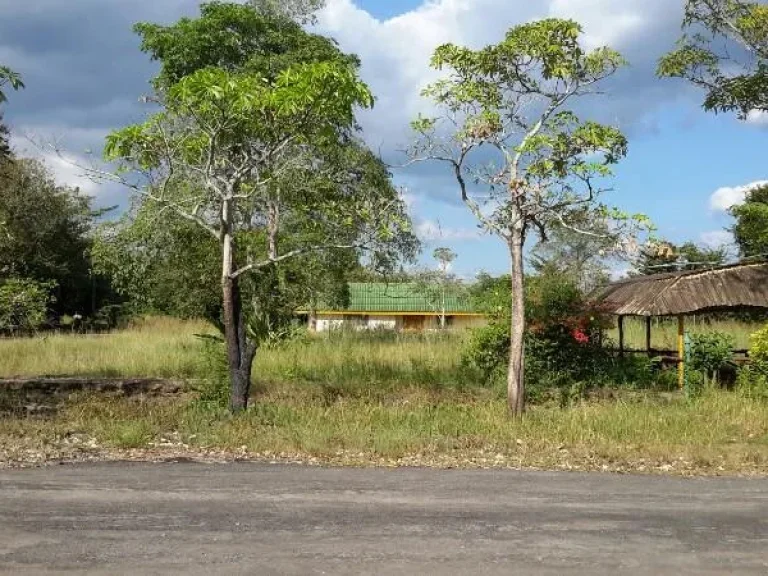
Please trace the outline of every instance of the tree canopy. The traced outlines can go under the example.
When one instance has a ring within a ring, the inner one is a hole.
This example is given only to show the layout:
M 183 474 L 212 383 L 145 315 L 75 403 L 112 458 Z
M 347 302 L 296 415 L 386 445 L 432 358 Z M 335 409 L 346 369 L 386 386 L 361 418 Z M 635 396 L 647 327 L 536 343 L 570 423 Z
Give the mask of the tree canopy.
M 768 256 L 768 184 L 754 189 L 748 192 L 744 203 L 732 207 L 730 211 L 736 221 L 733 231 L 741 255 L 745 257 Z
M 197 71 L 207 67 L 214 67 L 224 71 L 253 74 L 273 83 L 281 72 L 294 65 L 334 61 L 356 68 L 359 64 L 357 56 L 342 54 L 334 41 L 326 37 L 306 32 L 299 24 L 289 19 L 273 17 L 271 9 L 261 13 L 248 5 L 220 2 L 202 4 L 200 17 L 194 18 L 183 18 L 174 24 L 168 26 L 151 23 L 138 23 L 134 29 L 142 38 L 141 49 L 161 64 L 161 71 L 154 83 L 159 87 L 169 87 Z
M 684 34 L 675 50 L 663 57 L 659 63 L 658 71 L 661 76 L 684 78 L 707 91 L 704 103 L 705 109 L 717 112 L 735 112 L 744 119 L 753 111 L 768 112 L 768 4 L 744 0 L 687 0 L 683 24 Z
M 713 247 L 701 246 L 689 241 L 679 245 L 666 241 L 657 241 L 641 250 L 634 264 L 635 273 L 641 275 L 649 275 L 672 272 L 710 268 L 725 265 L 728 256 L 726 247 Z
M 0 165 L 0 279 L 20 278 L 53 284 L 56 302 L 52 310 L 59 314 L 87 313 L 93 311 L 94 288 L 104 290 L 102 285 L 94 287 L 90 261 L 91 231 L 94 220 L 100 213 L 91 207 L 91 199 L 83 195 L 76 189 L 56 184 L 48 170 L 40 163 L 33 160 L 15 159 Z

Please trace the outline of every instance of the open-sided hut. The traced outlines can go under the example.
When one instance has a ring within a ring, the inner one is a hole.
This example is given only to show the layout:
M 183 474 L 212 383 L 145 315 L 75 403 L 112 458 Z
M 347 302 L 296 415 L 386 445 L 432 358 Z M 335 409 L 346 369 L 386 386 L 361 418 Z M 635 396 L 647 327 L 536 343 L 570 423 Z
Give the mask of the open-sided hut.
M 624 352 L 624 338 L 623 321 L 626 316 L 646 317 L 646 348 L 651 352 L 651 317 L 678 317 L 678 362 L 681 385 L 684 377 L 684 340 L 686 316 L 705 312 L 754 309 L 768 309 L 768 262 L 737 264 L 710 269 L 667 273 L 629 278 L 609 285 L 595 296 L 594 303 L 599 310 L 619 317 L 619 352 Z

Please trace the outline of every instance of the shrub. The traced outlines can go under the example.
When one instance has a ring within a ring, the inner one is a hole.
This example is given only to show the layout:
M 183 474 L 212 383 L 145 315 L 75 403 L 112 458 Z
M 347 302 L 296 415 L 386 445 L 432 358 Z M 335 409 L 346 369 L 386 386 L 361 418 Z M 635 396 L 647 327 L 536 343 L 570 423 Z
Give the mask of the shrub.
M 220 336 L 200 335 L 203 345 L 199 360 L 200 364 L 199 369 L 200 380 L 196 387 L 199 396 L 198 400 L 202 404 L 216 408 L 223 408 L 227 406 L 230 398 L 230 380 L 227 361 L 225 343 Z
M 750 358 L 754 361 L 760 363 L 768 363 L 768 325 L 751 336 L 750 341 L 751 339 Z
M 577 391 L 583 391 L 602 379 L 596 376 L 612 361 L 602 347 L 602 333 L 604 325 L 600 316 L 586 306 L 582 294 L 572 281 L 562 274 L 550 273 L 529 278 L 526 290 L 526 308 L 528 328 L 525 345 L 526 355 L 526 390 L 531 400 L 541 399 L 545 392 L 553 388 L 568 389 L 571 397 Z M 486 290 L 487 309 L 492 312 L 491 322 L 487 326 L 474 331 L 463 357 L 463 363 L 477 368 L 487 384 L 501 382 L 507 366 L 510 342 L 510 319 L 509 306 L 501 306 L 498 294 L 502 287 L 492 286 Z
M 719 371 L 726 367 L 732 359 L 732 351 L 735 345 L 733 336 L 720 332 L 692 334 L 690 340 L 691 344 L 690 348 L 689 367 L 692 371 L 701 372 L 707 379 L 716 379 Z
M 738 390 L 747 397 L 756 398 L 768 399 L 768 326 L 750 336 L 751 340 L 750 354 L 751 364 L 741 369 L 739 373 L 737 382 Z
M 0 284 L 0 330 L 12 332 L 18 331 L 22 332 L 33 331 L 41 327 L 46 321 L 48 313 L 48 307 L 54 300 L 50 293 L 53 287 L 52 283 L 43 283 L 25 279 L 9 279 Z

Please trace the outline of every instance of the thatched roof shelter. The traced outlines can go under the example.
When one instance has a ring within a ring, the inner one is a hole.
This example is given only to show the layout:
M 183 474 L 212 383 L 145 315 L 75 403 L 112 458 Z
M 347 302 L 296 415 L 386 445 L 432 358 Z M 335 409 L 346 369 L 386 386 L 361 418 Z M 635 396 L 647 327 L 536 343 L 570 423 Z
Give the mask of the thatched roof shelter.
M 619 353 L 624 355 L 624 317 L 629 316 L 646 317 L 646 348 L 649 356 L 653 355 L 651 344 L 651 317 L 678 316 L 677 362 L 679 369 L 679 387 L 683 387 L 685 376 L 685 315 L 709 311 L 768 308 L 768 262 L 755 263 L 744 263 L 703 270 L 676 272 L 637 277 L 613 283 L 595 295 L 593 301 L 597 309 L 619 317 Z
M 676 272 L 636 277 L 614 283 L 597 293 L 594 300 L 599 309 L 618 316 L 679 316 L 705 311 L 744 308 L 768 308 L 768 262 L 747 264 L 738 264 L 706 270 Z

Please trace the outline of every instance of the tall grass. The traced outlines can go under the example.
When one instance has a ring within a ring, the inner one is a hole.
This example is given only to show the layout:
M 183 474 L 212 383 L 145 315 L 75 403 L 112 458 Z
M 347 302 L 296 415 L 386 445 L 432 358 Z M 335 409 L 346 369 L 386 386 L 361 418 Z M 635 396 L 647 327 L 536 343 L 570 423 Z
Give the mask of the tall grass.
M 533 407 L 523 419 L 510 419 L 504 402 L 490 398 L 473 398 L 451 391 L 438 402 L 428 394 L 404 394 L 398 402 L 386 403 L 355 399 L 340 399 L 329 404 L 317 401 L 310 390 L 294 388 L 291 394 L 275 389 L 264 394 L 249 412 L 236 418 L 223 418 L 197 404 L 186 405 L 177 402 L 95 398 L 81 398 L 41 426 L 41 419 L 0 420 L 0 449 L 18 439 L 35 439 L 40 446 L 52 446 L 61 438 L 74 433 L 91 437 L 95 446 L 122 448 L 147 448 L 172 438 L 192 451 L 225 450 L 245 456 L 275 456 L 354 464 L 400 463 L 426 465 L 507 465 L 528 467 L 724 473 L 729 472 L 768 473 L 768 412 L 766 404 L 721 391 L 709 391 L 697 400 L 674 399 L 584 403 L 565 409 L 552 406 Z
M 126 329 L 107 334 L 89 335 L 65 334 L 48 334 L 28 338 L 0 339 L 0 377 L 47 376 L 151 377 L 174 378 L 186 378 L 194 376 L 199 367 L 200 342 L 194 333 L 211 331 L 211 327 L 201 322 L 182 321 L 166 318 L 147 318 L 137 320 Z
M 726 472 L 745 471 L 768 473 L 768 404 L 763 400 L 711 389 L 696 399 L 646 392 L 624 392 L 615 401 L 579 400 L 565 408 L 554 402 L 533 406 L 523 420 L 509 419 L 502 391 L 479 387 L 477 375 L 460 364 L 465 335 L 308 335 L 281 346 L 260 350 L 255 367 L 254 403 L 249 411 L 235 418 L 225 417 L 220 404 L 194 399 L 124 399 L 92 396 L 71 398 L 54 414 L 44 417 L 8 417 L 0 419 L 0 461 L 32 453 L 59 454 L 70 436 L 86 435 L 95 446 L 129 449 L 166 445 L 169 437 L 191 451 L 225 450 L 264 457 L 277 454 L 352 464 L 391 463 L 453 465 L 502 465 L 598 469 Z M 28 375 L 89 375 L 194 378 L 206 375 L 206 344 L 194 334 L 213 332 L 203 323 L 148 318 L 116 333 L 100 336 L 59 335 L 28 339 L 0 340 L 0 377 Z
M 362 395 L 417 385 L 425 388 L 464 387 L 477 379 L 459 364 L 464 338 L 459 334 L 442 335 L 438 334 L 417 335 L 376 334 L 364 335 L 342 334 L 307 336 L 281 345 L 259 350 L 254 367 L 254 381 L 260 386 L 286 382 L 322 386 L 329 390 L 342 389 L 348 394 Z M 205 377 L 210 373 L 205 363 L 215 363 L 217 358 L 205 353 L 205 345 L 195 334 L 214 332 L 213 327 L 201 322 L 187 322 L 163 318 L 151 318 L 138 321 L 126 329 L 103 335 L 52 335 L 21 339 L 0 339 L 0 377 L 33 376 L 158 377 L 173 378 L 190 378 Z

